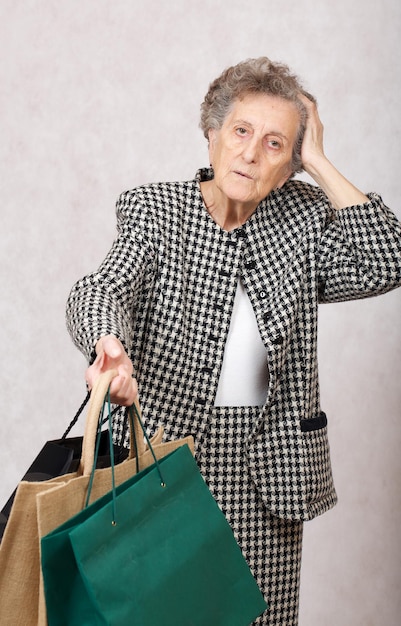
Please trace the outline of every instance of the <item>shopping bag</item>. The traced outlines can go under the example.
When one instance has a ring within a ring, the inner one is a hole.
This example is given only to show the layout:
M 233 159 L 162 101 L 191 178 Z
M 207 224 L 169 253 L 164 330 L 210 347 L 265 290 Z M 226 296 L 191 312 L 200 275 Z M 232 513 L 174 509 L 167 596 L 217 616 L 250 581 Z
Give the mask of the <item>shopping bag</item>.
M 109 492 L 62 525 L 41 539 L 42 566 L 49 626 L 82 626 L 86 624 L 106 626 L 248 626 L 267 606 L 236 541 L 229 525 L 210 492 L 188 447 L 183 446 L 151 465 Z
M 107 389 L 116 372 L 111 370 L 101 375 L 93 388 L 89 402 L 82 448 L 81 460 L 77 471 L 42 482 L 29 482 L 23 481 L 19 484 L 0 548 L 0 624 L 31 626 L 43 626 L 47 625 L 40 565 L 40 538 L 79 512 L 85 505 L 91 471 L 93 467 L 95 443 L 98 432 L 98 419 Z M 142 437 L 138 444 L 138 458 L 135 458 L 135 450 L 131 447 L 128 458 L 114 468 L 116 486 L 138 472 L 138 467 L 145 467 L 154 461 Z M 111 467 L 95 470 L 91 496 L 92 500 L 108 492 L 111 487 Z M 176 441 L 162 442 L 163 432 L 160 428 L 153 439 L 156 456 L 161 457 L 180 445 L 187 444 L 193 449 L 193 440 L 189 437 Z
M 46 442 L 22 478 L 20 482 L 41 482 L 73 472 L 77 471 L 81 457 L 83 440 L 83 436 L 67 437 L 68 431 L 66 431 L 62 438 L 48 441 Z M 99 453 L 97 460 L 97 468 L 110 467 L 110 458 L 109 437 L 108 433 L 105 429 L 101 434 Z M 7 501 L 0 513 L 0 543 L 5 531 L 14 501 L 17 489 L 16 488 Z M 117 464 L 128 457 L 128 450 L 122 446 L 113 444 L 114 463 Z M 75 421 L 75 416 L 71 424 Z
M 48 440 L 44 445 L 24 475 L 21 480 L 30 482 L 43 481 L 66 474 L 69 470 L 73 457 L 73 450 Z M 15 497 L 17 489 L 15 489 L 3 507 L 0 513 L 0 543 L 4 534 Z

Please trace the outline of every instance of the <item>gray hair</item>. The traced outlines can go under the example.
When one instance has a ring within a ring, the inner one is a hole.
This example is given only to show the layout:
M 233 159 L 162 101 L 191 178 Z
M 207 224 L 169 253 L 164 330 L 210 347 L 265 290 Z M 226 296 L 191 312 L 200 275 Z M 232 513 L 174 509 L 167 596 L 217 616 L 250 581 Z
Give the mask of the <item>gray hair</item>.
M 304 90 L 297 76 L 290 71 L 287 65 L 270 61 L 267 57 L 260 57 L 255 59 L 249 59 L 227 69 L 210 84 L 208 91 L 201 106 L 201 112 L 200 127 L 208 140 L 209 129 L 220 129 L 235 100 L 239 99 L 249 93 L 264 94 L 281 98 L 294 103 L 300 113 L 300 123 L 298 133 L 294 145 L 292 159 L 292 166 L 293 174 L 302 171 L 301 147 L 306 125 L 307 113 L 305 107 L 298 97 L 301 92 L 315 103 L 315 98 Z

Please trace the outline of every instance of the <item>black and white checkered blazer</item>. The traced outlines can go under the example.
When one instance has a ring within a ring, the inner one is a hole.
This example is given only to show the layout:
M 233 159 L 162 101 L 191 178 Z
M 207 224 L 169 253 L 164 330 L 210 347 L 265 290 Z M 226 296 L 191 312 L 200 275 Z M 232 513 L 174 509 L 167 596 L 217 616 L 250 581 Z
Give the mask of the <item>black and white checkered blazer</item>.
M 376 194 L 370 194 L 370 203 L 334 212 L 320 188 L 293 179 L 270 194 L 241 228 L 226 232 L 213 221 L 204 206 L 198 181 L 212 175 L 209 170 L 200 170 L 194 180 L 185 182 L 150 184 L 122 194 L 117 203 L 118 235 L 108 255 L 98 270 L 79 281 L 72 289 L 67 306 L 68 327 L 74 341 L 89 359 L 99 336 L 112 333 L 121 339 L 132 359 L 139 386 L 143 413 L 150 430 L 163 423 L 168 439 L 191 433 L 191 415 L 213 405 L 229 327 L 238 277 L 242 279 L 253 307 L 262 339 L 266 348 L 270 379 L 267 399 L 246 445 L 249 468 L 263 500 L 274 515 L 293 520 L 309 520 L 335 504 L 336 496 L 332 478 L 325 414 L 321 412 L 317 365 L 317 302 L 333 302 L 381 294 L 401 284 L 401 224 Z

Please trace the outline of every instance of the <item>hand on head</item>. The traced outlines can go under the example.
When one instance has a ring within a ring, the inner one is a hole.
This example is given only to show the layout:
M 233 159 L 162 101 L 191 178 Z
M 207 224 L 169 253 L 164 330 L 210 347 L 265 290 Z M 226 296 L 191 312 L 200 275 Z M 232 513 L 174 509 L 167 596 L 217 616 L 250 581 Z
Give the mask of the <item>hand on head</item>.
M 91 389 L 99 375 L 103 372 L 114 368 L 118 373 L 111 383 L 110 390 L 111 402 L 124 406 L 128 406 L 132 405 L 138 394 L 137 381 L 132 377 L 133 371 L 133 365 L 122 344 L 114 335 L 108 335 L 99 339 L 96 345 L 96 351 L 97 357 L 91 366 L 87 369 L 85 378 L 89 389 Z
M 305 95 L 301 93 L 298 95 L 299 99 L 305 107 L 307 112 L 307 119 L 305 132 L 302 145 L 301 155 L 303 166 L 308 173 L 311 164 L 312 165 L 318 160 L 324 158 L 323 135 L 324 128 L 319 116 L 316 103 Z

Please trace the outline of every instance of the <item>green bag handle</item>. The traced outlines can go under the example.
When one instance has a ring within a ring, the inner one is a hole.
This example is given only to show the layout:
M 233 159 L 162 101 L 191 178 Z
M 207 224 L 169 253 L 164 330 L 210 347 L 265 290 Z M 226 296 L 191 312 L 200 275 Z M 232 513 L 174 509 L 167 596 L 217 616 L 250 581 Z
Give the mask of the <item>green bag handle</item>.
M 110 391 L 110 385 L 116 374 L 116 370 L 110 370 L 100 375 L 92 391 L 86 427 L 81 460 L 84 475 L 90 475 L 86 499 L 84 507 L 88 506 L 92 489 L 99 449 L 101 432 L 104 421 L 104 413 L 106 405 L 108 406 L 108 428 L 110 443 L 110 452 L 112 483 L 112 524 L 116 526 L 116 496 L 115 471 L 112 426 L 113 412 L 111 408 Z M 157 458 L 143 423 L 138 402 L 134 403 L 128 410 L 130 429 L 130 457 L 135 454 L 137 462 L 137 472 L 139 472 L 139 456 L 145 452 L 147 445 L 151 453 L 159 475 L 161 488 L 166 487 Z M 87 472 L 90 462 L 91 464 L 90 472 Z
M 151 453 L 159 475 L 161 487 L 167 487 L 162 475 L 159 462 L 155 453 L 150 439 L 144 425 L 141 417 L 140 410 L 138 410 L 138 404 L 136 401 L 129 409 L 129 416 L 131 432 L 133 434 L 135 441 L 135 447 L 138 453 L 137 444 L 138 443 L 137 438 L 138 428 L 140 428 L 140 434 L 139 439 L 144 443 L 145 441 Z M 137 453 L 137 469 L 139 472 L 139 456 Z

